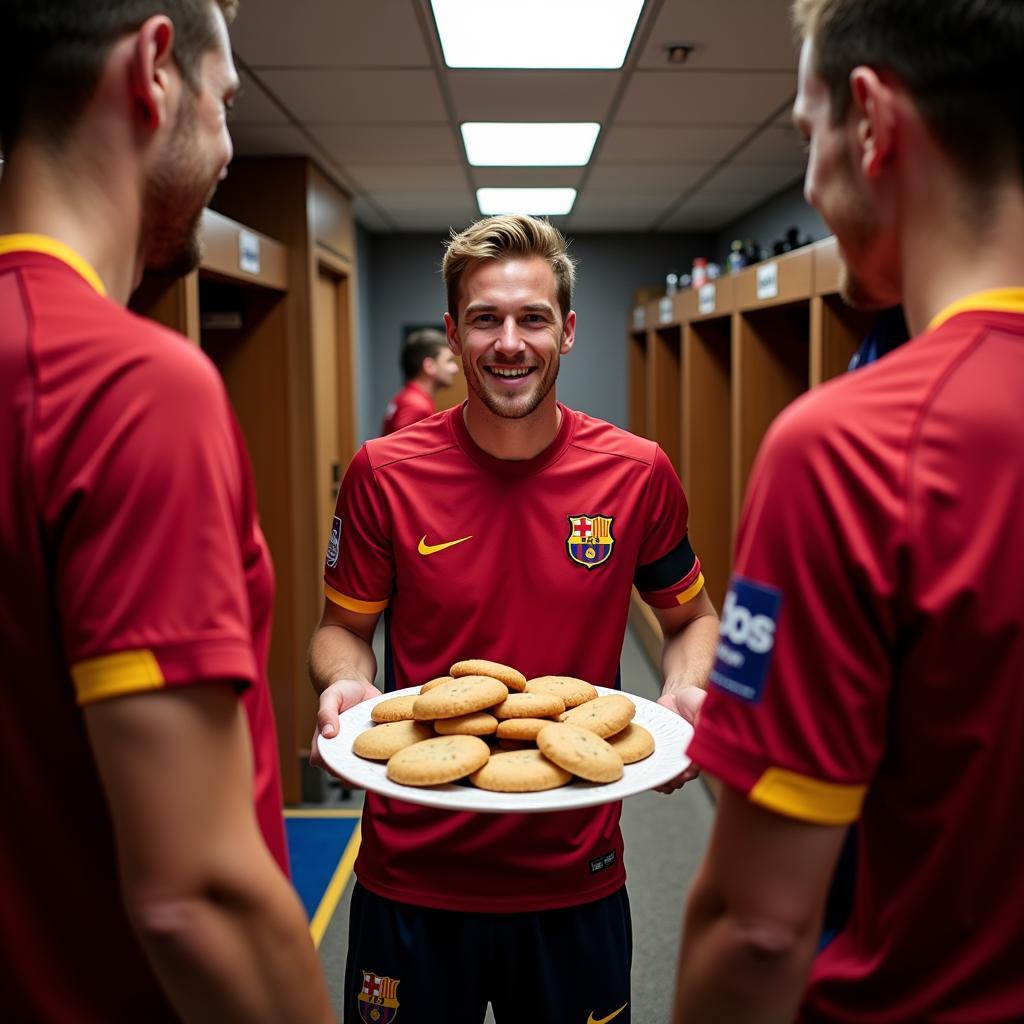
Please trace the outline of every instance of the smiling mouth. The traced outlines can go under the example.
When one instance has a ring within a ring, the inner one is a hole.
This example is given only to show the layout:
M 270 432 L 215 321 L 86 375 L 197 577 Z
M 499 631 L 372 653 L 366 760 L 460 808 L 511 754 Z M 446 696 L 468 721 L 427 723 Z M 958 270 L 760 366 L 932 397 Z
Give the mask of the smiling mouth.
M 487 373 L 492 376 L 502 380 L 517 380 L 525 378 L 534 372 L 536 367 L 517 366 L 513 367 L 491 366 L 485 366 L 484 368 Z

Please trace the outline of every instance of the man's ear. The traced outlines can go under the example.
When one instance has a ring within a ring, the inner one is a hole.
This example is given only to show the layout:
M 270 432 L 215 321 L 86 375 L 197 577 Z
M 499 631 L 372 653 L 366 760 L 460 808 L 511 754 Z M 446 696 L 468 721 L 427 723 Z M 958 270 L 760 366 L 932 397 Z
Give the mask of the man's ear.
M 575 311 L 570 311 L 567 316 L 562 329 L 562 335 L 560 347 L 560 354 L 564 355 L 569 353 L 573 347 L 575 338 L 576 316 Z
M 891 156 L 896 143 L 898 98 L 893 88 L 882 79 L 873 68 L 858 65 L 850 74 L 850 85 L 856 122 L 856 139 L 859 163 L 865 176 L 870 179 L 877 179 Z
M 155 15 L 145 21 L 136 34 L 132 51 L 130 72 L 133 98 L 142 126 L 153 133 L 170 119 L 170 103 L 169 88 L 176 73 L 173 55 L 174 28 L 170 19 L 164 15 Z
M 447 311 L 444 315 L 445 332 L 449 348 L 457 358 L 461 358 L 462 353 L 461 348 L 461 342 L 458 335 L 458 328 L 455 321 Z

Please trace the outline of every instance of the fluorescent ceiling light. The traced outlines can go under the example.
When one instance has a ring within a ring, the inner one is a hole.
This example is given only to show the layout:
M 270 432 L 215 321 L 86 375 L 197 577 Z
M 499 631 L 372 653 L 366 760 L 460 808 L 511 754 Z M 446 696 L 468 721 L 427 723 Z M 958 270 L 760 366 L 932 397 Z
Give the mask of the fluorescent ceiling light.
M 561 68 L 614 69 L 622 66 L 645 0 L 430 0 L 446 63 L 451 68 Z
M 584 166 L 589 160 L 601 126 L 597 123 L 519 123 L 469 122 L 462 124 L 461 129 L 469 163 L 474 166 Z
M 476 193 L 479 209 L 483 215 L 501 214 L 558 215 L 568 214 L 572 208 L 577 194 L 574 188 L 479 188 Z

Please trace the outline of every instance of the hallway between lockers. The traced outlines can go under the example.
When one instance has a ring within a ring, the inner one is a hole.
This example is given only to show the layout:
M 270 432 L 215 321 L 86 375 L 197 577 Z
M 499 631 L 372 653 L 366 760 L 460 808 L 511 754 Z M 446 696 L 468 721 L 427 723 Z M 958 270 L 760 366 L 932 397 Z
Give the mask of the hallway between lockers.
M 622 825 L 633 925 L 632 1020 L 661 1024 L 669 1020 L 685 895 L 709 836 L 714 805 L 703 782 L 697 781 L 669 796 L 649 791 L 623 802 Z M 328 804 L 286 811 L 294 881 L 311 919 L 311 932 L 317 945 L 335 1009 L 340 1013 L 347 943 L 348 913 L 353 881 L 352 868 L 358 848 L 358 818 L 363 794 L 355 793 L 343 801 L 339 787 L 332 787 Z M 654 700 L 660 693 L 658 677 L 630 629 L 626 634 L 621 661 L 623 688 Z M 378 635 L 378 663 L 382 662 Z

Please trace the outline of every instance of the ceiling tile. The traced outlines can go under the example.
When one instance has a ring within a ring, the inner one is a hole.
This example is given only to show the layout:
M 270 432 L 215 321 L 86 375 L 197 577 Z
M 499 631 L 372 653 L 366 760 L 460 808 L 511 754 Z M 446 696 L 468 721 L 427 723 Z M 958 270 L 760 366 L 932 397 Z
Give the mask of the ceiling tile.
M 594 166 L 587 180 L 587 187 L 599 190 L 649 190 L 681 193 L 710 171 L 715 165 L 711 163 L 618 164 L 602 161 Z
M 347 173 L 365 190 L 377 193 L 395 192 L 408 193 L 418 189 L 431 190 L 459 188 L 465 186 L 467 181 L 464 165 L 457 163 L 413 163 L 405 164 L 387 163 L 365 164 L 350 162 L 346 164 Z
M 689 68 L 739 69 L 783 69 L 796 67 L 798 49 L 795 43 L 789 14 L 791 0 L 671 0 L 663 4 L 638 62 L 641 68 L 666 68 L 665 45 L 677 43 L 697 43 L 697 48 L 685 65 Z
M 807 163 L 803 139 L 791 123 L 782 125 L 773 123 L 767 126 L 738 153 L 736 159 L 744 163 L 775 163 L 792 162 L 798 164 Z
M 474 167 L 469 170 L 477 187 L 578 187 L 585 168 L 578 167 Z
M 434 72 L 429 70 L 265 70 L 259 73 L 263 82 L 299 120 L 322 122 L 416 122 L 445 121 L 447 116 Z
M 242 123 L 290 123 L 287 115 L 260 84 L 257 78 L 239 69 L 240 89 L 234 101 L 229 121 L 232 127 Z
M 451 128 L 447 123 L 426 125 L 416 124 L 399 125 L 361 124 L 313 124 L 308 125 L 311 132 L 340 163 L 369 164 L 391 162 L 413 164 L 423 161 L 436 162 L 458 162 L 459 156 Z
M 578 214 L 603 213 L 608 215 L 619 213 L 632 215 L 636 219 L 645 222 L 657 216 L 679 198 L 678 192 L 648 192 L 644 193 L 594 190 L 588 188 L 578 197 L 570 218 Z
M 716 172 L 707 183 L 707 188 L 724 191 L 759 191 L 771 194 L 802 179 L 804 171 L 802 165 L 786 164 L 745 164 L 732 162 Z
M 291 124 L 281 124 L 237 123 L 231 125 L 230 132 L 236 155 L 252 156 L 263 155 L 313 155 L 317 149 L 303 134 L 298 128 Z
M 406 0 L 305 0 L 283 13 L 280 0 L 245 0 L 231 32 L 233 47 L 245 62 L 253 66 L 333 67 L 431 67 L 431 52 L 423 37 L 413 4 Z
M 751 129 L 737 126 L 709 126 L 613 125 L 607 132 L 600 154 L 601 158 L 612 163 L 637 163 L 646 164 L 673 161 L 702 162 L 718 162 L 751 133 Z
M 779 107 L 790 102 L 797 85 L 794 71 L 757 73 L 729 72 L 704 72 L 680 69 L 676 71 L 640 71 L 632 77 L 616 116 L 618 123 L 731 124 L 758 125 L 775 114 Z
M 447 71 L 446 75 L 451 93 L 454 112 L 458 121 L 604 121 L 620 77 L 620 72 L 586 71 Z

